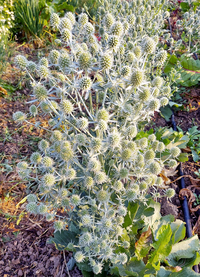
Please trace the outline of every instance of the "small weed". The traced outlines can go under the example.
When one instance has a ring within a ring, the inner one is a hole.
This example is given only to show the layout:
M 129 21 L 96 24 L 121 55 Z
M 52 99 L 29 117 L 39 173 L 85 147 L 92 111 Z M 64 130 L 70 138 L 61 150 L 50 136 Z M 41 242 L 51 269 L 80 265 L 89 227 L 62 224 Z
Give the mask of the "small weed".
M 195 198 L 194 206 L 196 206 L 200 205 L 200 195 L 198 195 L 195 193 L 192 194 L 196 197 Z
M 200 177 L 200 168 L 199 170 L 194 172 L 197 176 L 199 179 Z

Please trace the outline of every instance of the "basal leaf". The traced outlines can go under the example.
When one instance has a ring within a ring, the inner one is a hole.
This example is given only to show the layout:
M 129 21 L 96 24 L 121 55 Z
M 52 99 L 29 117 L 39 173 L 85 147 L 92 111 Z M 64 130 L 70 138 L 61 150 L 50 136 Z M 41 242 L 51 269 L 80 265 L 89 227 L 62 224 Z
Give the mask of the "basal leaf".
M 78 265 L 79 270 L 87 272 L 92 272 L 93 271 L 91 266 L 85 262 L 83 263 L 76 263 L 77 267 Z
M 200 255 L 197 251 L 192 258 L 188 259 L 183 259 L 179 260 L 180 263 L 180 265 L 182 261 L 184 263 L 184 267 L 188 267 L 192 268 L 194 265 L 198 265 L 200 261 Z
M 65 230 L 60 231 L 62 232 L 58 231 L 54 233 L 54 237 L 51 237 L 48 241 L 48 243 L 53 243 L 57 249 L 61 251 L 65 249 L 67 246 L 69 242 L 77 242 L 76 233 L 66 230 Z
M 168 262 L 173 266 L 179 265 L 178 260 L 182 259 L 186 259 L 194 257 L 195 253 L 200 249 L 199 240 L 197 235 L 194 236 L 186 240 L 180 242 L 173 245 L 172 248 L 171 252 L 167 258 Z
M 133 276 L 145 276 L 140 274 L 142 274 L 142 273 L 145 269 L 145 265 L 143 261 L 142 260 L 138 260 L 136 257 L 132 257 L 134 258 L 131 258 L 126 266 L 124 266 L 124 269 L 126 273 L 129 272 L 131 272 L 135 274 L 136 275 L 132 275 Z M 128 276 L 132 276 L 130 275 L 128 275 Z
M 199 277 L 199 274 L 195 272 L 191 269 L 186 267 L 187 268 L 182 268 L 184 269 L 179 272 L 175 272 L 170 274 L 169 277 Z
M 151 247 L 150 245 L 151 237 L 151 231 L 150 226 L 147 231 L 142 233 L 139 239 L 135 244 L 135 254 L 138 259 L 139 260 L 146 256 L 148 253 Z
M 172 115 L 172 111 L 169 105 L 164 106 L 166 107 L 161 107 L 160 110 L 161 114 L 165 119 L 166 121 L 170 121 Z
M 189 6 L 188 2 L 181 2 L 180 5 L 181 9 L 185 12 L 189 10 L 190 8 L 190 4 Z
M 172 231 L 170 225 L 168 224 L 169 225 L 165 225 L 161 226 L 157 235 L 158 240 L 153 243 L 152 245 L 155 250 L 153 252 L 150 257 L 149 262 L 150 263 L 154 264 L 153 265 L 164 260 L 169 254 L 172 248 L 172 244 L 171 239 Z
M 152 227 L 155 222 L 160 219 L 161 215 L 160 214 L 160 204 L 156 202 L 155 202 L 152 200 L 149 204 L 148 206 L 154 209 L 154 213 L 150 216 L 146 217 L 144 217 L 144 220 L 146 224 L 147 225 L 151 227 Z
M 152 227 L 154 240 L 158 240 L 160 235 L 160 232 L 162 232 L 162 228 L 160 228 L 164 225 L 167 225 L 174 221 L 174 216 L 170 214 L 165 216 L 164 216 L 159 219 L 161 220 L 157 220 Z
M 180 162 L 184 162 L 188 161 L 188 154 L 186 153 L 181 153 L 178 157 L 178 161 Z
M 160 267 L 160 269 L 157 274 L 157 277 L 169 277 L 171 273 L 172 272 L 167 270 L 163 267 Z
M 178 219 L 176 221 L 171 223 L 170 225 L 173 233 L 172 240 L 173 244 L 174 244 L 185 238 L 186 229 L 183 221 L 182 221 Z

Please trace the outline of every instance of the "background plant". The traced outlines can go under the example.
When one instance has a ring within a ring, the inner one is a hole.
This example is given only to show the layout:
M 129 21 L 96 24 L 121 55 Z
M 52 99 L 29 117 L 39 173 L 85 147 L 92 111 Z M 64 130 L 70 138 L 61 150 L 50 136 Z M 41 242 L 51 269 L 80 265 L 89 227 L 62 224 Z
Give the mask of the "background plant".
M 0 3 L 0 62 L 1 60 L 0 73 L 1 73 L 6 65 L 6 61 L 5 56 L 7 56 L 8 44 L 9 39 L 10 35 L 10 30 L 13 25 L 14 16 L 13 7 L 13 1 L 8 0 L 4 1 L 1 0 Z
M 43 33 L 44 21 L 40 16 L 40 9 L 39 0 L 34 1 L 30 0 L 17 0 L 14 2 L 15 16 L 15 21 L 16 21 L 15 25 L 15 29 L 18 28 L 23 31 L 23 36 L 25 35 L 27 39 L 29 39 L 31 35 L 32 36 L 36 38 L 41 38 L 41 37 Z

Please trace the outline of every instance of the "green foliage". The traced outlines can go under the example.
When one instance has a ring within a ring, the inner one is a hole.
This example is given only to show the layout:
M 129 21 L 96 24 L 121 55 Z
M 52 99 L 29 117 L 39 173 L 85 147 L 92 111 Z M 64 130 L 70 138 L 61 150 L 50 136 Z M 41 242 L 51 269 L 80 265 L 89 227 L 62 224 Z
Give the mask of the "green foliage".
M 180 73 L 180 77 L 176 82 L 181 85 L 185 87 L 190 87 L 196 85 L 197 85 L 200 80 L 200 60 L 194 60 L 193 57 L 188 56 L 187 54 L 183 54 L 180 58 L 178 58 L 174 55 L 172 55 L 168 61 L 167 65 L 165 66 L 164 71 L 165 73 L 169 73 L 174 67 L 176 68 L 178 73 Z
M 31 36 L 35 37 L 36 38 L 41 38 L 43 34 L 44 20 L 41 18 L 40 13 L 40 9 L 39 0 L 31 1 L 33 0 L 15 0 L 14 4 L 15 14 L 15 30 L 18 29 L 18 31 L 24 32 L 27 39 Z
M 54 233 L 54 237 L 50 238 L 48 241 L 48 243 L 53 243 L 58 250 L 63 250 L 67 249 L 68 244 L 72 242 L 73 243 L 75 243 L 77 241 L 77 237 L 76 239 L 77 234 L 74 232 L 67 230 L 62 230 Z
M 162 116 L 164 117 L 166 121 L 170 121 L 171 119 L 172 113 L 173 115 L 172 108 L 173 107 L 180 108 L 184 106 L 181 104 L 176 103 L 172 101 L 169 101 L 169 104 L 164 107 L 161 107 L 160 111 Z
M 200 157 L 200 131 L 199 131 L 197 126 L 192 126 L 194 127 L 189 128 L 187 132 L 186 131 L 186 135 L 190 138 L 189 139 L 187 146 L 191 149 L 192 153 L 193 160 L 196 162 L 199 161 Z
M 185 12 L 189 10 L 190 10 L 190 6 L 189 3 L 185 2 L 181 2 L 180 5 L 181 8 L 183 12 Z
M 0 0 L 0 74 L 2 73 L 5 68 L 7 64 L 7 60 L 6 58 L 9 54 L 9 46 L 10 30 L 13 24 L 14 17 L 13 6 L 12 1 L 8 0 Z
M 161 217 L 159 212 L 160 208 L 158 203 L 153 203 L 152 200 L 149 204 L 153 207 L 154 213 L 150 216 L 143 217 L 143 230 L 142 225 L 138 225 L 137 234 L 140 234 L 139 240 L 134 241 L 135 248 L 133 245 L 129 250 L 129 254 L 130 258 L 127 264 L 123 266 L 116 264 L 111 267 L 111 273 L 115 274 L 118 276 L 136 276 L 140 277 L 145 276 L 182 276 L 186 272 L 190 272 L 192 277 L 197 275 L 191 270 L 192 266 L 199 263 L 199 241 L 197 235 L 189 239 L 182 241 L 185 236 L 185 228 L 184 223 L 180 220 L 174 221 L 172 216 Z M 175 272 L 176 270 L 175 266 L 182 266 L 184 263 L 184 266 L 180 273 Z M 138 222 L 134 220 L 130 228 L 133 228 L 133 225 Z M 129 207 L 129 212 L 134 207 Z
M 99 6 L 99 1 L 97 0 L 68 0 L 68 3 L 72 6 L 74 7 L 75 11 L 79 14 L 81 13 L 83 9 L 85 10 L 90 17 L 90 18 L 94 20 L 97 13 L 97 10 Z
M 69 4 L 68 1 L 58 0 L 39 0 L 40 15 L 44 20 L 44 25 L 49 26 L 48 20 L 49 22 L 50 18 L 50 17 L 52 13 L 57 13 L 62 16 L 64 16 L 64 13 L 68 11 L 74 12 L 75 11 L 75 7 L 74 6 Z
M 191 57 L 185 56 L 187 55 L 182 55 L 180 59 L 181 64 L 182 68 L 180 71 L 181 76 L 180 81 L 177 82 L 183 86 L 190 87 L 196 85 L 197 85 L 200 80 L 200 60 L 195 60 Z

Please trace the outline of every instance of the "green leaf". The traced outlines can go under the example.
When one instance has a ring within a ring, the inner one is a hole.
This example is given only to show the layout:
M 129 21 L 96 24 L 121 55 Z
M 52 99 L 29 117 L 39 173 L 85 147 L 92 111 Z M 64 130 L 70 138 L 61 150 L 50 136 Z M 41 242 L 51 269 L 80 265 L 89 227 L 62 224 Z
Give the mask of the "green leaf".
M 170 63 L 174 65 L 176 64 L 178 60 L 177 56 L 173 54 L 173 56 L 172 54 L 169 60 Z
M 125 270 L 125 274 L 126 272 L 127 276 L 131 276 L 138 277 L 139 276 L 137 272 L 136 272 Z
M 187 147 L 187 143 L 188 143 L 190 139 L 188 135 L 185 135 L 180 138 L 175 139 L 175 143 L 176 145 L 174 146 L 178 146 L 180 148 L 186 148 Z
M 82 270 L 82 272 L 81 272 L 84 277 L 92 277 L 95 275 L 91 272 L 90 272 Z
M 163 261 L 169 254 L 172 248 L 172 244 L 171 239 L 172 231 L 170 225 L 168 224 L 169 225 L 165 225 L 161 226 L 159 230 L 158 229 L 157 238 L 158 240 L 153 243 L 152 245 L 155 250 L 151 255 L 149 260 L 148 263 L 152 263 L 154 265 L 159 262 Z
M 200 158 L 198 154 L 195 150 L 192 150 L 192 155 L 194 162 L 195 162 L 199 161 Z
M 185 12 L 189 10 L 190 9 L 190 5 L 186 2 L 181 2 L 180 5 L 181 9 Z
M 169 63 L 165 66 L 164 71 L 164 73 L 168 73 L 171 72 L 172 68 L 174 68 L 174 65 Z
M 54 243 L 54 244 L 56 248 L 57 249 L 61 251 L 65 249 L 66 249 L 67 246 L 69 242 L 76 242 L 79 240 L 76 237 L 76 233 L 66 230 L 64 230 L 60 231 L 62 232 L 58 231 L 54 233 L 54 237 L 51 237 L 48 241 L 48 243 Z
M 56 5 L 56 6 L 57 11 L 65 10 L 73 12 L 75 11 L 75 8 L 71 5 L 67 4 L 67 2 L 63 2 L 62 4 L 58 5 Z
M 197 85 L 200 80 L 200 60 L 195 60 L 191 57 L 185 56 L 187 55 L 182 55 L 180 59 L 183 69 L 181 71 L 180 69 L 181 76 L 180 80 L 177 80 L 177 83 L 180 83 L 181 85 L 189 87 L 192 86 Z
M 127 232 L 126 229 L 123 229 L 123 234 L 121 235 L 121 239 L 122 241 L 126 241 L 130 242 L 130 237 L 129 237 Z
M 194 257 L 195 253 L 200 249 L 198 236 L 196 235 L 186 240 L 180 242 L 173 245 L 172 248 L 171 252 L 167 258 L 167 259 L 172 266 L 175 266 L 179 264 L 178 261 L 178 260 L 182 259 L 186 259 Z
M 161 218 L 160 211 L 160 204 L 151 200 L 151 202 L 147 205 L 150 207 L 154 209 L 154 213 L 150 216 L 149 217 L 145 217 L 144 220 L 147 226 L 148 226 L 152 227 L 156 221 L 160 219 Z
M 135 254 L 138 259 L 139 260 L 146 256 L 148 253 L 151 247 L 150 244 L 151 234 L 151 230 L 149 226 L 149 229 L 145 232 L 142 233 L 139 239 L 135 244 Z
M 157 274 L 157 277 L 166 277 L 170 276 L 171 273 L 172 272 L 167 270 L 163 267 L 161 267 Z
M 176 107 L 182 107 L 183 105 L 184 104 L 179 104 L 175 102 L 171 101 L 169 101 L 169 106 L 171 107 L 175 106 Z
M 188 161 L 188 154 L 186 153 L 181 153 L 178 157 L 178 161 L 180 162 L 184 162 Z
M 184 267 L 188 267 L 192 268 L 194 265 L 198 265 L 200 261 L 200 255 L 197 251 L 192 258 L 186 259 L 180 259 L 179 261 L 180 265 L 182 263 L 184 263 Z
M 123 265 L 119 264 L 112 266 L 110 270 L 110 273 L 115 276 L 126 276 L 125 270 Z
M 131 225 L 132 225 L 133 220 L 136 214 L 139 207 L 139 204 L 137 203 L 129 202 L 127 209 L 128 209 L 128 213 L 126 215 L 124 219 L 124 223 L 123 226 L 125 228 Z
M 172 114 L 173 114 L 171 109 L 169 105 L 164 106 L 166 107 L 161 107 L 160 110 L 162 116 L 164 117 L 166 121 L 170 121 Z
M 159 236 L 160 232 L 161 229 L 160 229 L 163 225 L 167 225 L 174 221 L 174 216 L 170 214 L 162 217 L 154 223 L 152 227 L 153 235 L 154 239 L 157 240 Z
M 175 272 L 170 274 L 169 277 L 187 277 L 185 276 L 190 277 L 199 277 L 199 274 L 193 271 L 192 269 L 188 268 L 182 268 L 184 269 L 179 272 Z
M 76 263 L 77 267 L 78 265 L 79 270 L 86 272 L 92 272 L 92 268 L 89 264 L 85 262 L 86 263 Z M 86 276 L 90 276 L 92 275 L 88 275 Z
M 124 269 L 126 274 L 130 274 L 131 273 L 136 275 L 127 275 L 130 276 L 142 276 L 140 275 L 145 269 L 145 265 L 143 261 L 141 260 L 139 260 L 135 257 L 134 257 L 130 259 L 126 266 L 124 266 Z
M 171 57 L 169 53 L 170 58 L 167 64 L 164 69 L 164 73 L 168 73 L 171 72 L 172 68 L 174 68 L 174 65 L 177 63 L 178 59 L 176 56 L 177 55 L 171 55 Z
M 185 238 L 186 229 L 183 221 L 182 221 L 178 219 L 176 221 L 171 223 L 170 225 L 173 233 L 172 239 L 172 243 L 174 244 Z
M 79 230 L 73 223 L 72 221 L 69 226 L 69 231 L 70 231 L 77 234 L 79 233 Z

